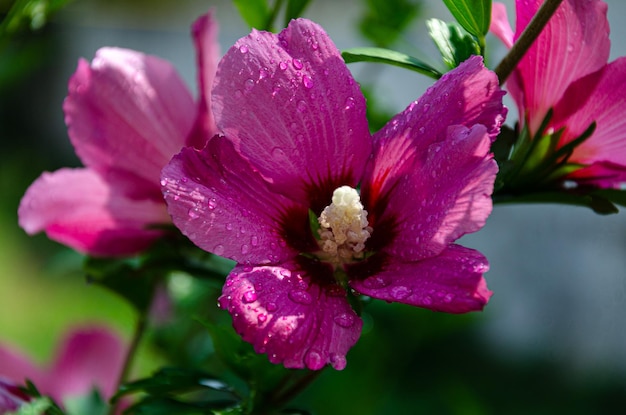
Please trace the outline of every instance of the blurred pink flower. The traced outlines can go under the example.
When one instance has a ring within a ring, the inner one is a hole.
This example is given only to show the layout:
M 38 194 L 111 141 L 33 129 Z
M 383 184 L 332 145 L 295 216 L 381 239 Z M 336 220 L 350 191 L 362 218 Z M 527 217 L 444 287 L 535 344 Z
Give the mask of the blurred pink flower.
M 3 414 L 17 410 L 22 405 L 30 400 L 30 397 L 20 390 L 19 385 L 0 376 L 0 414 Z
M 132 255 L 140 252 L 162 234 L 160 230 L 150 229 L 150 225 L 171 223 L 160 191 L 159 178 L 162 167 L 186 144 L 201 148 L 215 131 L 213 116 L 208 110 L 209 88 L 215 73 L 219 52 L 216 40 L 217 24 L 210 13 L 199 18 L 192 27 L 198 58 L 200 95 L 197 104 L 171 64 L 159 58 L 131 50 L 116 48 L 100 48 L 91 63 L 81 59 L 69 83 L 69 92 L 63 106 L 70 139 L 85 168 L 64 168 L 52 173 L 44 173 L 29 187 L 19 206 L 19 224 L 30 235 L 44 230 L 50 238 L 84 253 L 102 256 Z
M 565 129 L 557 147 L 563 146 L 579 137 L 595 121 L 597 125 L 593 135 L 575 149 L 568 162 L 586 166 L 564 177 L 581 183 L 606 188 L 619 188 L 626 180 L 626 119 L 623 115 L 626 104 L 626 58 L 620 58 L 608 64 L 610 47 L 607 5 L 599 0 L 565 0 L 558 9 L 507 81 L 507 87 L 518 107 L 520 124 L 528 127 L 532 136 L 536 133 L 551 107 L 555 112 L 544 133 L 554 132 Z M 517 40 L 543 2 L 542 0 L 516 0 L 516 29 L 514 34 L 509 24 L 505 6 L 499 3 L 493 3 L 491 31 L 509 47 Z
M 108 399 L 114 394 L 118 378 L 121 372 L 124 359 L 124 348 L 120 339 L 107 329 L 100 327 L 77 328 L 67 333 L 59 345 L 56 356 L 51 366 L 46 368 L 37 367 L 26 357 L 14 349 L 4 346 L 0 346 L 0 409 L 2 409 L 3 390 L 15 393 L 15 384 L 23 385 L 26 379 L 31 380 L 42 394 L 51 397 L 61 404 L 64 399 L 84 395 L 90 392 L 93 388 L 97 388 L 104 398 Z M 12 393 L 13 398 L 21 394 Z M 3 383 L 3 378 L 9 382 Z
M 292 368 L 320 369 L 328 364 L 339 370 L 346 366 L 346 354 L 360 336 L 362 322 L 347 300 L 348 287 L 368 296 L 456 314 L 483 308 L 491 294 L 482 278 L 489 265 L 480 253 L 453 243 L 461 235 L 481 229 L 492 209 L 491 195 L 497 167 L 489 150 L 506 112 L 495 74 L 485 68 L 480 57 L 473 57 L 437 82 L 420 100 L 413 103 L 372 137 L 369 132 L 365 112 L 365 99 L 336 48 L 322 28 L 307 19 L 297 19 L 279 34 L 255 31 L 238 41 L 220 61 L 212 94 L 217 127 L 225 136 L 214 137 L 202 151 L 187 147 L 162 170 L 163 192 L 175 225 L 199 247 L 238 262 L 228 277 L 218 304 L 231 313 L 236 331 L 260 353 L 267 353 L 270 361 Z

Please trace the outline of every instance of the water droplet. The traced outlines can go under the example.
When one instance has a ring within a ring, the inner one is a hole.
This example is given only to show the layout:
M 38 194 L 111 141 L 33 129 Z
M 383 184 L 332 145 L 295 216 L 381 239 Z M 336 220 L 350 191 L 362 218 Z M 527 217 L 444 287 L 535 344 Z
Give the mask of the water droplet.
M 260 324 L 261 324 L 267 321 L 267 315 L 265 314 L 259 314 L 257 318 L 259 323 Z
M 210 210 L 214 210 L 217 205 L 216 199 L 214 198 L 210 198 L 208 202 L 208 207 Z
M 200 218 L 199 217 L 200 215 L 197 208 L 193 207 L 188 210 L 188 214 L 189 218 L 194 219 Z
M 345 357 L 346 356 L 335 353 L 331 353 L 330 356 L 330 361 L 333 368 L 337 370 L 343 370 L 346 366 L 347 362 Z
M 313 50 L 317 50 L 319 48 L 319 44 L 315 41 L 313 40 L 311 44 L 311 49 Z
M 344 109 L 347 110 L 353 109 L 355 106 L 355 101 L 353 97 L 348 97 L 345 102 L 345 104 Z
M 228 222 L 225 226 L 226 230 L 231 231 L 233 228 L 233 224 L 229 222 L 229 224 Z
M 242 301 L 245 303 L 250 303 L 256 301 L 257 297 L 257 295 L 255 291 L 253 290 L 249 290 L 242 295 Z
M 412 292 L 410 288 L 402 286 L 396 286 L 391 289 L 391 296 L 396 300 L 402 300 L 409 296 Z
M 307 108 L 307 104 L 302 100 L 301 100 L 297 103 L 296 107 L 299 112 L 305 112 Z
M 303 84 L 305 88 L 309 89 L 313 88 L 314 84 L 313 80 L 310 76 L 306 75 L 303 75 L 302 80 Z
M 247 53 L 249 49 L 248 49 L 247 45 L 244 44 L 239 47 L 239 51 L 243 54 L 246 54 Z
M 269 312 L 273 312 L 277 310 L 278 308 L 276 304 L 277 303 L 272 302 L 268 302 L 265 308 Z
M 251 238 L 251 242 L 250 242 L 252 246 L 257 246 L 259 241 L 258 242 L 258 237 L 256 236 L 252 236 Z
M 443 297 L 444 302 L 449 303 L 454 299 L 454 295 L 450 293 L 446 295 L 445 294 L 444 299 Z
M 282 159 L 286 158 L 286 156 L 284 150 L 279 147 L 277 147 L 272 150 L 272 157 Z
M 286 70 L 287 68 L 287 63 L 283 62 L 280 62 L 279 64 L 279 68 L 282 70 Z
M 354 315 L 347 313 L 342 313 L 337 315 L 333 319 L 336 324 L 337 324 L 342 327 L 347 328 L 348 328 L 354 325 L 355 320 Z
M 292 61 L 292 63 L 295 69 L 299 70 L 303 68 L 303 64 L 300 59 L 294 58 Z
M 167 179 L 162 179 L 160 182 L 161 186 L 166 186 L 168 182 Z
M 383 288 L 389 285 L 390 284 L 390 280 L 389 279 L 382 276 L 373 276 L 366 279 L 365 279 L 363 283 L 366 288 L 374 289 Z
M 250 247 L 248 245 L 244 244 L 241 247 L 241 253 L 245 255 L 246 254 L 250 252 Z
M 254 282 L 254 287 L 257 292 L 264 290 L 262 289 L 264 288 L 262 283 L 260 282 L 256 282 L 255 284 Z
M 254 80 L 252 79 L 247 79 L 244 84 L 244 86 L 247 91 L 250 91 L 254 88 L 255 84 Z
M 213 253 L 216 255 L 221 256 L 224 252 L 224 246 L 220 244 L 217 244 L 213 249 Z
M 432 298 L 429 296 L 425 296 L 422 301 L 425 305 L 429 305 L 432 304 Z
M 261 80 L 267 78 L 269 75 L 268 69 L 266 68 L 261 68 L 259 71 L 259 80 Z
M 308 368 L 312 370 L 317 370 L 321 369 L 324 365 L 325 363 L 320 353 L 314 350 L 310 350 L 307 354 L 305 358 L 305 363 Z
M 311 295 L 307 292 L 302 290 L 293 290 L 288 293 L 289 298 L 293 301 L 299 304 L 307 305 L 311 304 L 313 299 L 312 299 Z
M 281 86 L 277 83 L 273 86 L 272 96 L 276 96 L 281 90 Z
M 428 112 L 430 108 L 430 104 L 424 104 L 423 109 L 422 107 L 422 111 L 425 113 Z

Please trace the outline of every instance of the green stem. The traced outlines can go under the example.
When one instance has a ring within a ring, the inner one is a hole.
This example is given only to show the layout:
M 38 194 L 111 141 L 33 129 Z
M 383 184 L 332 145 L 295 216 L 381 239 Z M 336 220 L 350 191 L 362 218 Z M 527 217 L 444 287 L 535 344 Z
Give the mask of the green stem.
M 323 370 L 317 370 L 315 371 L 311 371 L 307 374 L 302 377 L 295 382 L 288 388 L 280 393 L 272 399 L 271 403 L 274 408 L 279 408 L 286 404 L 294 398 L 300 393 L 312 382 L 321 374 Z
M 265 30 L 272 31 L 273 29 L 273 24 L 282 6 L 283 0 L 276 0 L 275 4 L 270 13 L 266 22 L 265 29 Z
M 122 384 L 126 382 L 132 366 L 134 358 L 137 352 L 140 343 L 147 326 L 147 317 L 148 309 L 143 310 L 139 313 L 132 339 L 127 352 L 117 384 L 116 390 L 118 390 Z M 108 415 L 115 415 L 120 400 L 115 400 L 111 405 Z
M 503 84 L 544 28 L 563 0 L 546 0 L 511 49 L 494 70 L 498 77 L 501 85 Z

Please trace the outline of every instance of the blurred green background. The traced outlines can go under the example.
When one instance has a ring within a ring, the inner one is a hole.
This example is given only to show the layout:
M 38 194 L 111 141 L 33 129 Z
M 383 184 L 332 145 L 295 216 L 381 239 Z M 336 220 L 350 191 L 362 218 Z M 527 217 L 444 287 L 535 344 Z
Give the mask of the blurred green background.
M 484 252 L 493 265 L 486 277 L 495 295 L 483 313 L 461 316 L 439 314 L 406 306 L 373 301 L 366 309 L 364 335 L 348 356 L 348 367 L 342 372 L 328 370 L 293 404 L 320 414 L 370 413 L 481 414 L 576 414 L 615 413 L 614 408 L 626 408 L 626 332 L 623 317 L 626 310 L 626 222 L 621 215 L 605 219 L 578 207 L 497 207 L 486 228 L 463 242 Z M 69 327 L 93 322 L 108 324 L 128 339 L 134 323 L 134 313 L 124 301 L 96 286 L 87 285 L 81 272 L 82 257 L 40 235 L 29 237 L 17 226 L 16 208 L 26 188 L 43 171 L 79 165 L 66 136 L 61 105 L 69 78 L 80 56 L 91 59 L 100 46 L 121 46 L 141 50 L 173 61 L 190 87 L 195 88 L 194 52 L 187 31 L 193 19 L 213 6 L 221 23 L 220 41 L 224 50 L 249 31 L 229 1 L 169 1 L 74 0 L 36 30 L 24 27 L 1 40 L 0 62 L 0 343 L 15 345 L 43 365 L 52 357 L 58 337 Z M 366 34 L 382 24 L 374 18 L 383 14 L 375 1 L 348 1 L 340 5 L 330 0 L 313 1 L 304 15 L 322 24 L 340 48 L 372 44 Z M 382 109 L 380 117 L 397 112 L 422 93 L 431 81 L 400 69 L 360 64 L 351 66 L 357 79 L 373 92 L 370 104 Z M 449 18 L 440 1 L 426 0 L 418 3 L 414 20 L 407 20 L 407 30 L 392 41 L 395 48 L 437 62 L 435 50 L 426 35 L 423 18 Z M 144 342 L 136 376 L 148 374 L 165 360 L 149 340 Z M 611 20 L 625 12 L 624 2 L 608 1 Z M 616 44 L 612 55 L 626 54 L 626 45 Z M 11 1 L 1 0 L 0 13 L 6 15 Z M 494 63 L 504 52 L 497 48 L 489 59 Z M 613 23 L 613 39 L 621 39 L 614 31 L 624 29 Z M 216 302 L 207 302 L 205 308 L 213 310 Z

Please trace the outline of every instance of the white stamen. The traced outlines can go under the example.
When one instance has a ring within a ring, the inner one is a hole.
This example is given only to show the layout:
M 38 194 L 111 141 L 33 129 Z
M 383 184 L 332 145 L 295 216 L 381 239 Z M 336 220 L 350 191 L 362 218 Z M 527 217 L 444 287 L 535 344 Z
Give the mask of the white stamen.
M 325 208 L 318 219 L 319 225 L 320 245 L 324 253 L 328 255 L 326 259 L 335 264 L 346 263 L 354 259 L 361 259 L 364 255 L 365 241 L 371 236 L 373 229 L 368 225 L 367 212 L 361 203 L 358 191 L 348 186 L 342 186 L 334 191 L 331 204 Z

